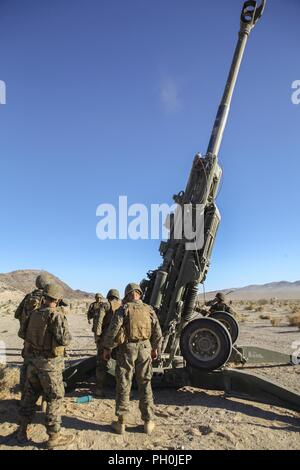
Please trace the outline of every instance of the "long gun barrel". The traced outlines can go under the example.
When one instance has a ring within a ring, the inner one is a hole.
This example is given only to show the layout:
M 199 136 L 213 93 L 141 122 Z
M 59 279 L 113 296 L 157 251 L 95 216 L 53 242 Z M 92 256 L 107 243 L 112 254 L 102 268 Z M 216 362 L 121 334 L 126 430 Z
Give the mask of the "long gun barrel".
M 244 53 L 249 36 L 252 29 L 262 15 L 264 10 L 266 1 L 264 0 L 259 7 L 256 1 L 250 0 L 244 4 L 241 16 L 241 25 L 239 33 L 239 37 L 229 74 L 225 89 L 218 111 L 214 125 L 210 141 L 207 150 L 207 154 L 218 155 L 227 121 L 233 94 Z
M 143 280 L 141 284 L 144 290 L 144 301 L 152 305 L 157 311 L 164 334 L 163 352 L 167 352 L 174 355 L 179 343 L 179 338 L 182 328 L 191 320 L 198 291 L 198 284 L 204 282 L 209 268 L 211 255 L 221 217 L 215 202 L 222 173 L 221 169 L 218 163 L 218 155 L 230 108 L 231 101 L 246 45 L 251 31 L 263 13 L 265 6 L 266 0 L 259 3 L 254 0 L 249 0 L 244 3 L 241 16 L 241 23 L 238 41 L 223 96 L 216 117 L 206 155 L 202 157 L 199 153 L 195 156 L 186 189 L 173 197 L 178 209 L 176 213 L 171 215 L 170 224 L 170 239 L 166 242 L 161 242 L 160 253 L 163 258 L 163 262 L 157 270 L 148 272 L 148 280 Z M 200 208 L 203 214 L 203 243 L 199 247 L 196 239 L 188 245 L 185 231 L 181 229 L 181 237 L 175 236 L 177 227 L 177 212 L 181 213 L 181 217 L 187 206 L 192 216 L 193 229 L 197 230 L 195 219 Z

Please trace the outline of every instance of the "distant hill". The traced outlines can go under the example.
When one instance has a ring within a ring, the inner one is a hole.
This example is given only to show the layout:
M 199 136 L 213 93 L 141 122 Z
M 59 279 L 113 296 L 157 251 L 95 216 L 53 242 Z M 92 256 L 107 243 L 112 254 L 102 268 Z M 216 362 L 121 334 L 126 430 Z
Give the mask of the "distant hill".
M 63 288 L 65 298 L 71 300 L 93 299 L 94 294 L 78 290 L 73 289 L 60 279 L 47 271 L 35 270 L 19 270 L 8 273 L 4 273 L 0 274 L 0 300 L 4 301 L 15 298 L 19 300 L 27 293 L 32 291 L 35 287 L 35 280 L 38 275 L 42 273 L 46 273 Z M 218 291 L 228 293 L 228 300 L 250 300 L 269 299 L 274 298 L 288 300 L 300 300 L 300 281 L 293 282 L 283 281 L 257 285 L 251 285 L 239 288 L 230 288 Z M 217 291 L 206 292 L 206 298 L 209 299 L 213 298 Z M 204 298 L 200 292 L 199 299 L 201 300 Z
M 251 285 L 239 288 L 231 288 L 225 289 L 218 291 L 208 292 L 206 297 L 209 299 L 213 297 L 218 292 L 229 293 L 228 298 L 232 300 L 250 300 L 269 299 L 274 298 L 288 300 L 300 300 L 300 281 L 291 282 L 285 281 L 281 281 L 279 282 L 275 282 L 259 285 Z M 202 296 L 200 293 L 200 300 Z
M 93 298 L 93 294 L 89 293 L 79 290 L 74 290 L 69 286 L 57 277 L 50 273 L 46 271 L 34 270 L 18 270 L 8 273 L 4 273 L 0 274 L 0 294 L 6 294 L 5 296 L 7 297 L 9 293 L 23 295 L 27 293 L 32 291 L 35 287 L 35 281 L 37 276 L 42 273 L 46 274 L 64 289 L 64 297 L 67 299 L 76 299 Z

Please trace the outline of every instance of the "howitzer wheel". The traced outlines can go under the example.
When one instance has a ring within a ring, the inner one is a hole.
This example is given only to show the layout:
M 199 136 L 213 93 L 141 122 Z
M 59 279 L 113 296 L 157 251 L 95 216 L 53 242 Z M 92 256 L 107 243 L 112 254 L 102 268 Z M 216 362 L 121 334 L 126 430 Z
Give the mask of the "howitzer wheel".
M 217 320 L 223 324 L 229 332 L 231 337 L 232 343 L 233 344 L 235 344 L 238 338 L 239 334 L 239 326 L 237 322 L 233 316 L 226 312 L 220 311 L 218 312 L 214 312 L 210 314 L 209 313 L 209 318 L 212 318 Z
M 186 325 L 181 334 L 180 341 L 180 347 L 182 355 L 189 365 L 201 370 L 215 370 L 220 368 L 229 360 L 232 350 L 232 343 L 230 334 L 224 325 L 215 319 L 209 318 L 201 318 L 192 321 Z

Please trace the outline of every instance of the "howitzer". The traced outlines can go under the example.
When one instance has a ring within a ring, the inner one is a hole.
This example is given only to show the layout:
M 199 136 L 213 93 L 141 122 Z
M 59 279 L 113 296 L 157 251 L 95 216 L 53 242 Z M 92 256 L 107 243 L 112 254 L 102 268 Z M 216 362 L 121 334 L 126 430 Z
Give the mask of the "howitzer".
M 151 304 L 157 311 L 163 331 L 164 338 L 162 352 L 168 364 L 179 351 L 180 336 L 184 351 L 191 348 L 188 339 L 182 333 L 194 315 L 194 307 L 197 296 L 199 284 L 204 282 L 209 268 L 211 255 L 221 217 L 215 202 L 222 174 L 221 168 L 218 162 L 218 155 L 229 112 L 235 86 L 248 38 L 252 30 L 263 13 L 265 6 L 265 0 L 259 6 L 255 0 L 246 1 L 242 9 L 240 28 L 237 44 L 225 89 L 216 117 L 207 151 L 203 158 L 199 153 L 195 156 L 186 189 L 173 197 L 178 208 L 171 218 L 169 240 L 160 244 L 160 252 L 164 261 L 156 271 L 148 272 L 148 280 L 143 280 L 141 284 L 144 289 L 144 301 Z M 214 332 L 212 336 L 207 335 L 207 325 L 204 336 L 198 332 L 196 349 L 200 347 L 203 342 L 208 347 L 207 341 L 211 338 L 210 351 L 214 357 L 216 352 L 213 342 L 219 340 L 223 345 L 220 349 L 231 348 L 230 340 L 222 330 L 218 333 Z M 189 241 L 185 235 L 186 231 L 182 229 L 181 236 L 175 235 L 177 220 L 186 221 L 184 214 L 190 213 L 190 220 L 195 238 Z M 201 358 L 198 354 L 194 354 L 193 365 L 212 369 L 216 367 L 215 361 L 211 362 L 207 353 Z M 197 215 L 202 212 L 203 221 L 199 231 L 199 219 Z M 203 243 L 199 247 L 200 229 L 203 233 Z M 212 323 L 212 328 L 217 331 L 218 325 Z M 221 338 L 213 338 L 217 334 Z
M 246 394 L 248 399 L 275 404 L 300 411 L 300 397 L 297 393 L 258 375 L 226 367 L 227 362 L 241 364 L 277 364 L 291 366 L 300 363 L 300 358 L 278 352 L 250 346 L 235 346 L 239 331 L 238 324 L 232 316 L 223 312 L 217 312 L 208 317 L 195 317 L 194 307 L 197 296 L 199 284 L 204 282 L 210 265 L 210 259 L 220 220 L 220 214 L 215 202 L 222 173 L 218 160 L 219 151 L 228 116 L 235 85 L 249 35 L 263 13 L 266 1 L 257 2 L 253 0 L 248 0 L 243 5 L 238 41 L 221 103 L 219 107 L 207 151 L 204 157 L 198 154 L 194 158 L 186 189 L 175 196 L 174 200 L 178 206 L 177 215 L 187 207 L 191 217 L 195 238 L 191 240 L 185 236 L 185 231 L 180 227 L 181 232 L 179 238 L 176 211 L 169 221 L 170 235 L 169 241 L 161 243 L 160 250 L 163 260 L 158 270 L 148 272 L 148 279 L 142 281 L 143 300 L 154 307 L 158 315 L 163 331 L 163 341 L 161 354 L 153 369 L 153 385 L 159 387 L 178 387 L 189 385 L 214 390 L 222 390 L 232 394 Z M 71 388 L 95 372 L 96 358 L 90 358 L 73 365 L 65 370 L 64 377 L 67 388 Z M 204 235 L 202 245 L 198 245 L 197 218 L 199 206 L 204 218 Z M 114 375 L 113 360 L 110 375 Z

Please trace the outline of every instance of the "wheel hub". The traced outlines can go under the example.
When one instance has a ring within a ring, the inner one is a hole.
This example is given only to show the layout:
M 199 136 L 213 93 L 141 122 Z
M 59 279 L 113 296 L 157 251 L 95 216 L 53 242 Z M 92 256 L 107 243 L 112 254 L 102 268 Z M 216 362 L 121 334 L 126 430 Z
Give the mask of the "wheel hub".
M 220 342 L 218 337 L 213 331 L 206 329 L 199 329 L 194 332 L 190 337 L 189 342 L 190 350 L 194 357 L 203 361 L 208 361 L 214 359 L 219 354 L 220 350 Z

